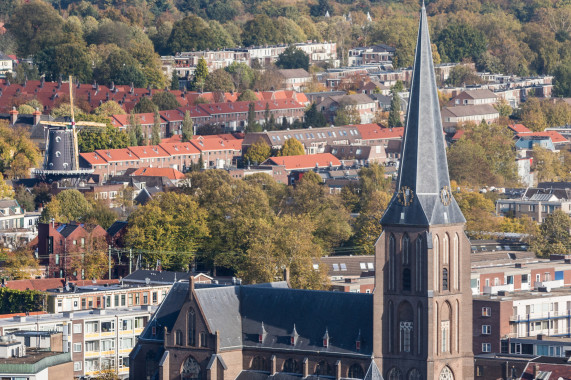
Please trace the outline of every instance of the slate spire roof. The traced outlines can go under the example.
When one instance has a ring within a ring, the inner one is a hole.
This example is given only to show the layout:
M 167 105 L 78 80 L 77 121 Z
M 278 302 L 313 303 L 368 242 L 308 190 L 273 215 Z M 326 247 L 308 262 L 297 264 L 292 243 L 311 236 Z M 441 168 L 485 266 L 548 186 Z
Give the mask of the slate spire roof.
M 466 222 L 456 202 L 451 194 L 442 124 L 426 12 L 424 5 L 421 10 L 412 82 L 407 114 L 407 123 L 403 139 L 401 161 L 395 194 L 381 220 L 382 225 L 411 225 L 424 226 Z

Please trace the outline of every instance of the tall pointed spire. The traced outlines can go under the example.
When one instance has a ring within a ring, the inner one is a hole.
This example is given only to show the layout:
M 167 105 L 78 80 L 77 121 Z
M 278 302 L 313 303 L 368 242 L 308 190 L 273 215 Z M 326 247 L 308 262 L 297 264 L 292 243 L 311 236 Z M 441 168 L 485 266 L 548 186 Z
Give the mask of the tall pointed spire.
M 451 194 L 442 124 L 426 12 L 423 1 L 420 18 L 412 81 L 407 113 L 407 123 L 403 139 L 400 169 L 395 194 L 381 220 L 381 224 L 397 225 L 399 224 L 423 226 L 454 223 L 464 223 L 465 219 Z

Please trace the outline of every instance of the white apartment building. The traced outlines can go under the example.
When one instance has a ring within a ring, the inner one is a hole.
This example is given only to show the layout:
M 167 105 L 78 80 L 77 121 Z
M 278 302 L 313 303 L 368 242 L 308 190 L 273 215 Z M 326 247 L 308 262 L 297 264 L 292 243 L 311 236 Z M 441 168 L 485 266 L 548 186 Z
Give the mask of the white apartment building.
M 139 307 L 127 307 L 111 310 L 100 309 L 61 313 L 16 317 L 5 319 L 0 319 L 0 335 L 6 335 L 18 331 L 55 331 L 63 333 L 63 352 L 70 352 L 73 362 L 73 373 L 75 378 L 97 375 L 101 369 L 113 369 L 122 380 L 129 377 L 129 354 L 134 346 L 137 338 L 142 332 L 156 307 L 152 306 L 141 306 Z

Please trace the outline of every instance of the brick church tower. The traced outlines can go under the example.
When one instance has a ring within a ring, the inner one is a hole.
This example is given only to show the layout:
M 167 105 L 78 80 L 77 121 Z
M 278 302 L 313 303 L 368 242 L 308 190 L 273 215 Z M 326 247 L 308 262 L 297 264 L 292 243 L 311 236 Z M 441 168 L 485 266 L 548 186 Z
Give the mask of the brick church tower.
M 459 207 L 451 194 L 445 147 L 426 13 L 423 3 L 420 20 L 414 67 L 400 169 L 395 193 L 381 221 L 384 231 L 376 243 L 376 286 L 374 294 L 374 352 L 375 360 L 385 380 L 462 380 L 473 379 L 472 329 L 472 297 L 470 287 L 470 244 L 464 233 L 465 220 Z

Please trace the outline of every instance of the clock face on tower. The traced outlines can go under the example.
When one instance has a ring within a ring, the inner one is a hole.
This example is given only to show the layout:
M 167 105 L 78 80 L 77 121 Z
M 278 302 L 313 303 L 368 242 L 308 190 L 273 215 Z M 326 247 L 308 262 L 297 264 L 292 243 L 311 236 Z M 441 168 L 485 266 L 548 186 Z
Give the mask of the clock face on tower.
M 402 186 L 399 190 L 397 194 L 397 200 L 401 205 L 406 206 L 410 205 L 413 202 L 414 198 L 414 191 L 407 186 Z
M 450 191 L 448 187 L 449 186 L 445 186 L 441 189 L 440 194 L 441 202 L 446 206 L 450 205 L 452 198 Z

